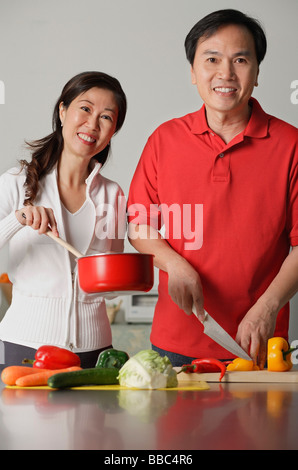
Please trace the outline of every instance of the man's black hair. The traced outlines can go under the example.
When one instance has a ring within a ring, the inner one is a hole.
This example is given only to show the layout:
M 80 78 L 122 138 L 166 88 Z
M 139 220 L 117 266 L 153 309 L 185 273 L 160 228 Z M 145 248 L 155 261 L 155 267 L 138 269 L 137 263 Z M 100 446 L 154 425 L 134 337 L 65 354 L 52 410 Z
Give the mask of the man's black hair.
M 188 34 L 185 40 L 185 46 L 186 56 L 191 65 L 193 65 L 195 55 L 199 39 L 204 38 L 206 39 L 210 37 L 221 27 L 227 25 L 237 25 L 245 27 L 248 29 L 254 38 L 256 54 L 258 65 L 264 59 L 267 48 L 267 42 L 264 30 L 260 24 L 259 21 L 237 10 L 231 9 L 225 9 L 223 10 L 219 10 L 209 14 L 195 24 Z

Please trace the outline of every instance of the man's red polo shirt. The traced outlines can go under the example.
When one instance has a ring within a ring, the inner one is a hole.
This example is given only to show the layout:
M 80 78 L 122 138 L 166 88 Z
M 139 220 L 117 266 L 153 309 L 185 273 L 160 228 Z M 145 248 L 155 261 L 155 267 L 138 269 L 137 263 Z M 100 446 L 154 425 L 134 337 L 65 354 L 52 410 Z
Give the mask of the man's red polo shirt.
M 164 223 L 167 242 L 194 266 L 202 280 L 206 310 L 234 337 L 240 320 L 266 289 L 278 272 L 292 245 L 298 245 L 298 129 L 265 113 L 255 99 L 251 99 L 252 113 L 246 129 L 227 144 L 208 127 L 204 106 L 198 111 L 162 124 L 150 137 L 145 147 L 131 184 L 128 202 L 129 220 L 136 223 L 149 223 L 160 228 Z M 152 325 L 151 342 L 158 347 L 192 357 L 208 357 L 230 358 L 230 354 L 203 334 L 203 327 L 193 314 L 191 318 L 178 308 L 168 295 L 167 274 L 160 270 L 159 279 L 159 296 Z M 279 313 L 275 334 L 287 338 L 290 306 L 286 305 Z

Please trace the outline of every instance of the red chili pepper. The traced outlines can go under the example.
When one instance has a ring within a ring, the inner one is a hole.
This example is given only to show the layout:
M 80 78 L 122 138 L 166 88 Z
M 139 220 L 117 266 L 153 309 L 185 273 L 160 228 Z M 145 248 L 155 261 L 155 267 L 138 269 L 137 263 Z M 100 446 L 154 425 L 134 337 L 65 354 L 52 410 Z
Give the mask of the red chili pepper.
M 72 351 L 54 346 L 45 345 L 40 347 L 37 351 L 35 355 L 35 360 L 24 359 L 22 363 L 33 363 L 33 368 L 44 369 L 52 369 L 50 370 L 66 368 L 74 366 L 80 366 L 80 360 L 79 356 L 72 352 Z
M 190 365 L 183 365 L 181 370 L 180 372 L 192 373 L 193 372 L 201 373 L 203 372 L 207 373 L 214 372 L 221 372 L 220 376 L 219 381 L 221 381 L 226 371 L 226 365 L 222 362 L 214 358 L 203 358 L 201 359 L 196 359 L 192 361 Z
M 183 365 L 181 369 L 178 373 L 182 372 L 187 373 L 193 373 L 194 371 L 194 366 L 192 365 Z

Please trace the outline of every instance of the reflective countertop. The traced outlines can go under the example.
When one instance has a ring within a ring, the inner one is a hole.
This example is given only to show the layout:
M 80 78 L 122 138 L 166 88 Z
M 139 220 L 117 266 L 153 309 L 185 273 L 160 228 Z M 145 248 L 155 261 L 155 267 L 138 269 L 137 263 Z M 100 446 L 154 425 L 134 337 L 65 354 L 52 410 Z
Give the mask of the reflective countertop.
M 0 391 L 0 450 L 7 450 L 156 450 L 194 451 L 198 449 L 215 450 L 298 450 L 298 384 L 290 383 L 209 383 L 209 390 L 192 391 L 162 390 L 30 390 L 5 388 L 1 382 Z

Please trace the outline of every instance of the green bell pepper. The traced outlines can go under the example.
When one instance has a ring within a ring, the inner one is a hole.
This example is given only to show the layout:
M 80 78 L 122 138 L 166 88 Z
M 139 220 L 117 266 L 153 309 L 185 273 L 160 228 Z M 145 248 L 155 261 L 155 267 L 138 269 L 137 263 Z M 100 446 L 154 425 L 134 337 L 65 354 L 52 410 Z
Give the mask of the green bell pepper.
M 99 354 L 97 362 L 95 367 L 98 368 L 113 368 L 120 369 L 129 358 L 129 355 L 125 352 L 111 348 L 103 351 Z

